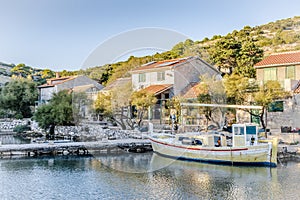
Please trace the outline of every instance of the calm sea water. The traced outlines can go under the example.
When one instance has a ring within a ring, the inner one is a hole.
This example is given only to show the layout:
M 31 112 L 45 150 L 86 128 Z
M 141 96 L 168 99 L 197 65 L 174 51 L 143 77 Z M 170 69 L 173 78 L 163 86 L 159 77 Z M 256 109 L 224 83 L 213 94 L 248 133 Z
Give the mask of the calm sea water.
M 300 164 L 296 162 L 288 162 L 275 168 L 251 167 L 236 167 L 206 164 L 181 161 L 176 161 L 158 156 L 152 153 L 139 154 L 127 153 L 90 157 L 60 156 L 54 157 L 22 158 L 0 159 L 0 199 L 111 199 L 240 199 L 291 199 L 299 199 L 300 191 Z
M 11 133 L 0 132 L 0 140 L 2 144 L 21 144 L 30 143 L 30 140 L 24 139 Z

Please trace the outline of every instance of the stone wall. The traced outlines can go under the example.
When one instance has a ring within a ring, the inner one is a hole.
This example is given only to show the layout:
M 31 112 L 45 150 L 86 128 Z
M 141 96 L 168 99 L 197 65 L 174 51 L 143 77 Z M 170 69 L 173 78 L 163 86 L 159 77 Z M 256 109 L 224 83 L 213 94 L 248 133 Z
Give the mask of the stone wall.
M 277 133 L 273 134 L 273 132 L 271 136 L 270 134 L 268 137 L 268 139 L 277 138 L 279 142 L 282 142 L 288 144 L 295 143 L 299 143 L 300 141 L 300 135 L 297 133 Z
M 107 128 L 106 126 L 89 124 L 88 125 L 74 126 L 56 126 L 55 129 L 55 134 L 56 136 L 71 137 L 78 137 L 84 140 L 93 140 L 112 139 L 116 139 L 133 138 L 137 138 L 141 137 L 141 135 L 139 131 L 131 130 L 121 130 L 114 128 Z
M 109 127 L 101 125 L 95 124 L 84 124 L 86 125 L 74 126 L 55 126 L 55 135 L 63 137 L 78 137 L 84 140 L 93 140 L 112 139 L 135 138 L 141 138 L 141 133 L 136 130 L 120 130 L 116 127 Z M 38 127 L 38 123 L 29 119 L 18 120 L 14 119 L 2 119 L 0 122 L 0 132 L 4 132 L 7 131 L 12 132 L 15 127 L 19 125 L 29 125 L 32 131 L 45 134 L 44 130 Z
M 264 79 L 264 69 L 259 68 L 257 69 L 256 70 L 256 76 L 258 81 L 263 81 Z
M 13 131 L 14 128 L 19 125 L 27 125 L 31 123 L 31 120 L 29 119 L 18 120 L 16 119 L 2 119 L 0 122 L 0 131 Z
M 242 110 L 236 109 L 236 123 L 251 123 L 251 117 L 250 113 L 247 112 Z
M 284 101 L 284 111 L 282 112 L 268 112 L 267 115 L 268 127 L 272 129 L 280 129 L 282 125 L 283 126 L 287 126 L 295 128 L 300 128 L 300 95 L 295 95 L 295 96 Z

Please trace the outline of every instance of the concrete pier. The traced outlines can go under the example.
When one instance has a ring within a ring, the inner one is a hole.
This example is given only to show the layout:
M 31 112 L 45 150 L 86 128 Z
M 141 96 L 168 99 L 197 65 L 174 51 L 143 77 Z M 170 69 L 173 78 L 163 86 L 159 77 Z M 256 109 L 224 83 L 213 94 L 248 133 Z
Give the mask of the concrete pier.
M 76 142 L 56 143 L 51 141 L 47 143 L 22 144 L 10 145 L 0 145 L 0 156 L 24 155 L 30 156 L 34 156 L 46 154 L 50 154 L 55 155 L 60 154 L 64 155 L 73 154 L 77 154 L 82 155 L 91 154 L 95 152 L 99 152 L 108 151 L 106 152 L 115 151 L 118 149 L 122 150 L 133 147 L 132 149 L 139 147 L 140 149 L 144 148 L 147 149 L 151 148 L 151 144 L 149 140 L 145 139 L 123 139 L 119 140 L 111 140 L 92 142 Z

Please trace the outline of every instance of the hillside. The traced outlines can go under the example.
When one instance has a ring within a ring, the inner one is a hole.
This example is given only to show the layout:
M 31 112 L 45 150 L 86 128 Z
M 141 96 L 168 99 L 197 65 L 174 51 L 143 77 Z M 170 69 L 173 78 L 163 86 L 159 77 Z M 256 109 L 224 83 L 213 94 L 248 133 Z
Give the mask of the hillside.
M 216 42 L 227 37 L 239 38 L 242 40 L 247 37 L 252 38 L 254 42 L 257 46 L 263 50 L 264 56 L 268 56 L 272 53 L 288 51 L 300 50 L 300 16 L 279 20 L 275 22 L 271 22 L 267 24 L 254 27 L 246 26 L 243 29 L 238 31 L 236 30 L 224 36 L 216 35 L 211 38 L 212 39 L 205 38 L 201 41 L 195 41 L 193 45 L 185 45 L 184 43 L 180 43 L 174 46 L 173 50 L 179 47 L 177 46 L 182 46 L 183 50 L 183 56 L 198 55 L 209 63 L 214 64 L 211 60 L 210 52 L 207 50 L 215 47 Z
M 128 71 L 150 61 L 154 61 L 189 56 L 198 56 L 211 64 L 216 65 L 212 56 L 212 52 L 216 47 L 216 43 L 221 40 L 225 40 L 228 38 L 233 38 L 242 41 L 247 39 L 253 41 L 257 47 L 263 50 L 263 56 L 267 56 L 272 53 L 278 52 L 300 50 L 300 16 L 294 16 L 296 17 L 271 22 L 267 24 L 254 27 L 246 26 L 240 30 L 234 30 L 230 33 L 224 36 L 218 35 L 213 36 L 211 39 L 205 38 L 200 41 L 193 41 L 189 39 L 183 42 L 176 44 L 170 51 L 154 54 L 156 55 L 141 57 L 130 57 L 127 61 L 110 64 L 100 67 L 91 68 L 81 72 L 93 78 L 98 77 L 97 79 L 104 85 L 113 81 L 120 77 L 124 77 L 129 76 Z
M 270 53 L 287 51 L 300 50 L 300 16 L 297 16 L 297 17 L 280 20 L 266 24 L 266 25 L 259 26 L 254 28 L 255 31 L 253 35 L 254 37 L 256 36 L 258 40 L 258 44 L 262 47 L 265 53 L 265 55 L 269 55 Z
M 53 71 L 46 69 L 43 70 L 34 68 L 21 63 L 21 64 L 16 65 L 12 64 L 8 64 L 1 62 L 0 63 L 0 86 L 10 81 L 12 77 L 21 77 L 31 79 L 37 83 L 37 84 L 41 84 L 45 83 L 47 77 L 48 78 L 54 77 L 55 73 Z
M 265 57 L 272 53 L 278 52 L 300 50 L 300 16 L 295 17 L 286 19 L 279 20 L 275 22 L 271 22 L 267 24 L 254 27 L 246 26 L 240 31 L 235 30 L 231 33 L 228 33 L 228 35 L 240 35 L 245 32 L 249 32 L 251 37 L 256 40 L 256 44 L 263 49 Z M 206 47 L 214 46 L 213 45 L 218 39 L 223 38 L 220 36 L 213 36 L 212 39 L 205 39 L 199 42 L 199 46 Z
M 12 64 L 8 64 L 1 62 L 0 63 L 0 75 L 7 76 L 11 76 L 11 69 L 16 65 Z
M 130 76 L 129 71 L 141 65 L 151 61 L 156 61 L 191 56 L 198 56 L 209 63 L 218 67 L 222 67 L 215 57 L 218 52 L 219 45 L 231 40 L 232 44 L 229 44 L 228 50 L 233 50 L 229 48 L 233 45 L 243 45 L 250 41 L 252 46 L 248 44 L 248 48 L 254 48 L 258 52 L 262 49 L 260 57 L 252 60 L 250 64 L 252 65 L 259 61 L 263 56 L 267 56 L 272 53 L 277 52 L 300 50 L 300 16 L 294 16 L 296 17 L 271 22 L 267 24 L 254 27 L 246 26 L 240 30 L 234 30 L 230 33 L 224 36 L 216 35 L 211 38 L 205 38 L 200 41 L 193 41 L 189 39 L 177 44 L 170 50 L 162 53 L 141 57 L 136 57 L 132 56 L 126 61 L 115 63 L 109 63 L 103 66 L 96 66 L 84 70 L 74 71 L 69 71 L 63 70 L 60 75 L 64 76 L 82 74 L 86 75 L 104 85 L 108 84 L 121 77 L 126 77 Z M 25 77 L 29 75 L 35 76 L 38 75 L 44 78 L 49 78 L 55 75 L 53 71 L 36 69 L 22 64 L 21 68 L 12 64 L 0 63 L 0 74 L 6 77 L 10 77 L 14 75 L 21 75 Z M 229 52 L 220 52 L 226 54 Z M 229 65 L 233 63 L 225 63 Z M 237 41 L 238 43 L 233 43 Z
M 1 62 L 0 63 L 0 86 L 1 86 L 10 81 L 11 71 L 11 69 L 15 66 L 12 64 L 8 64 Z

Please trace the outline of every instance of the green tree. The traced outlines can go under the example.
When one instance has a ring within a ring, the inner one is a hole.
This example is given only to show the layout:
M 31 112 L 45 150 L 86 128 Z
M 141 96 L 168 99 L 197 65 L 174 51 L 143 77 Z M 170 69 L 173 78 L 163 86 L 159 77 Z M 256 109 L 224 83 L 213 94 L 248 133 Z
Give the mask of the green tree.
M 258 113 L 257 110 L 247 109 L 242 109 L 254 116 L 259 117 L 262 128 L 263 127 L 266 131 L 267 123 L 266 119 L 267 115 L 266 111 L 269 104 L 276 100 L 284 98 L 290 95 L 283 90 L 279 82 L 277 81 L 269 81 L 259 87 L 253 80 L 239 75 L 235 75 L 233 76 L 229 76 L 225 77 L 224 82 L 225 87 L 227 96 L 233 99 L 236 104 L 241 105 L 256 105 L 262 107 Z
M 41 77 L 44 79 L 49 79 L 55 77 L 55 72 L 49 69 L 43 69 L 45 70 L 41 71 Z
M 211 104 L 212 102 L 211 95 L 209 93 L 209 87 L 207 83 L 201 83 L 199 86 L 200 95 L 199 93 L 198 98 L 199 103 L 207 104 Z M 206 127 L 208 127 L 208 122 L 212 120 L 212 113 L 214 109 L 215 108 L 209 107 L 200 107 L 199 110 L 199 112 L 205 116 L 206 120 Z
M 181 99 L 183 98 L 178 96 L 175 97 L 175 96 L 171 98 L 172 99 L 167 100 L 166 105 L 168 109 L 168 113 L 169 117 L 171 114 L 171 110 L 174 109 L 176 110 L 176 123 L 178 123 L 181 115 L 181 104 L 179 104 L 185 100 Z
M 141 90 L 139 91 L 133 92 L 131 96 L 131 104 L 137 107 L 137 112 L 138 126 L 141 126 L 141 123 L 144 117 L 146 111 L 147 111 L 150 106 L 154 105 L 157 101 L 156 97 L 152 93 L 148 92 L 145 90 Z
M 260 121 L 262 126 L 266 131 L 267 123 L 267 106 L 275 100 L 281 99 L 286 97 L 289 96 L 289 93 L 283 91 L 283 90 L 279 82 L 277 81 L 267 81 L 264 85 L 260 86 L 258 91 L 253 94 L 254 97 L 253 98 L 255 103 L 258 105 L 262 106 L 262 108 L 261 112 L 258 117 L 260 118 Z M 255 115 L 253 112 L 252 115 Z
M 122 126 L 123 127 L 129 127 L 130 129 L 134 129 L 135 124 L 135 120 L 132 115 L 132 108 L 130 100 L 133 91 L 132 90 L 131 82 L 123 85 L 120 85 L 116 87 L 111 91 L 112 99 L 112 107 L 114 114 L 114 118 L 118 124 Z
M 69 76 L 74 76 L 78 75 L 78 71 L 70 71 L 64 70 L 60 72 L 60 76 L 62 77 Z
M 186 51 L 191 48 L 194 44 L 193 40 L 189 39 L 185 40 L 187 41 L 181 42 L 179 43 L 174 46 L 170 52 L 171 58 L 177 58 L 185 54 Z
M 249 78 L 237 74 L 233 74 L 229 76 L 229 75 L 224 76 L 224 85 L 226 94 L 228 99 L 231 104 L 237 104 L 239 105 L 244 103 L 246 98 L 246 92 L 253 91 L 257 88 L 257 85 L 252 86 L 255 88 L 250 88 L 249 82 Z
M 2 91 L 1 92 L 1 97 L 0 97 L 2 108 L 13 111 L 19 118 L 23 118 L 23 117 L 27 118 L 32 116 L 32 106 L 34 106 L 38 96 L 38 92 L 36 88 L 36 84 L 32 81 L 27 79 L 19 78 L 13 80 L 3 87 Z
M 241 48 L 239 52 L 239 56 L 237 58 L 237 66 L 234 71 L 236 73 L 241 75 L 245 77 L 251 78 L 255 78 L 256 76 L 256 70 L 254 69 L 254 65 L 263 59 L 263 50 L 256 45 L 255 46 L 255 42 L 252 38 L 248 37 L 247 38 L 247 39 L 243 41 Z
M 76 124 L 79 124 L 81 121 L 82 120 L 86 118 L 86 114 L 91 110 L 92 99 L 88 98 L 87 93 L 78 91 L 73 91 L 72 94 L 73 115 L 75 125 Z
M 257 46 L 252 38 L 247 36 L 247 31 L 240 35 L 244 36 L 240 38 L 229 35 L 220 39 L 216 43 L 213 47 L 209 49 L 210 59 L 218 66 L 220 71 L 228 71 L 229 74 L 235 73 L 240 74 L 246 77 L 255 78 L 256 73 L 254 67 L 253 69 L 254 64 L 255 64 L 261 60 L 263 56 L 263 50 L 258 47 Z
M 12 73 L 18 76 L 25 77 L 26 77 L 31 74 L 33 70 L 32 68 L 25 65 L 26 64 L 20 63 L 22 64 L 19 64 L 12 68 L 11 71 Z
M 112 105 L 111 94 L 98 93 L 97 98 L 94 103 L 94 108 L 95 112 L 98 117 L 98 121 L 100 118 L 100 116 L 102 116 L 110 118 L 113 116 Z
M 230 36 L 229 36 L 221 38 L 215 44 L 209 51 L 211 60 L 218 66 L 220 70 L 224 70 L 229 71 L 229 74 L 232 74 L 234 68 L 238 66 L 237 62 L 237 58 L 242 45 L 241 42 Z
M 128 128 L 133 129 L 135 124 L 135 119 L 133 119 L 131 115 L 131 111 L 130 98 L 132 93 L 131 84 L 132 83 L 117 86 L 106 94 L 102 93 L 99 93 L 97 98 L 94 104 L 94 108 L 98 116 L 100 115 L 106 117 L 116 123 L 124 130 Z
M 45 104 L 38 107 L 34 115 L 34 120 L 38 122 L 39 126 L 47 131 L 49 130 L 50 135 L 53 135 L 54 133 L 55 126 L 60 125 L 74 125 L 74 116 L 72 102 L 72 94 L 71 94 L 66 90 L 64 90 L 57 93 L 54 93 L 53 97 L 51 99 L 48 104 Z
M 199 103 L 208 104 L 225 104 L 227 101 L 225 90 L 222 80 L 220 80 L 215 77 L 210 77 L 206 75 L 204 75 L 200 77 L 201 82 L 198 87 L 198 91 L 200 91 L 200 95 L 199 93 L 198 98 Z M 217 107 L 204 106 L 199 108 L 200 113 L 204 114 L 208 127 L 208 122 L 211 121 L 215 124 L 220 128 L 224 125 L 224 119 L 226 110 L 225 108 Z
M 221 35 L 214 35 L 211 40 L 216 40 L 222 37 Z

